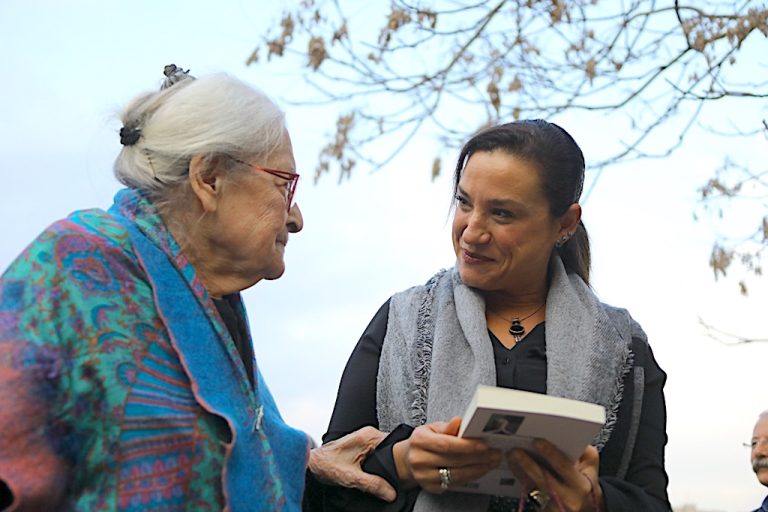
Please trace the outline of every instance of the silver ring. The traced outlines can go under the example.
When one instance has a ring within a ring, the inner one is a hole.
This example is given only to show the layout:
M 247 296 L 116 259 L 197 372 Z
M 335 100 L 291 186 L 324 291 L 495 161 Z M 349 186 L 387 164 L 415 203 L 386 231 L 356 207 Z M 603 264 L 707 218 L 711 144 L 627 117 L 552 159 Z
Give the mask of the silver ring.
M 551 499 L 548 494 L 538 490 L 534 490 L 529 493 L 529 497 L 535 504 L 537 509 L 542 510 L 546 508 L 549 503 Z
M 440 484 L 441 489 L 446 490 L 448 489 L 451 481 L 450 469 L 446 467 L 441 467 L 443 468 L 439 468 Z

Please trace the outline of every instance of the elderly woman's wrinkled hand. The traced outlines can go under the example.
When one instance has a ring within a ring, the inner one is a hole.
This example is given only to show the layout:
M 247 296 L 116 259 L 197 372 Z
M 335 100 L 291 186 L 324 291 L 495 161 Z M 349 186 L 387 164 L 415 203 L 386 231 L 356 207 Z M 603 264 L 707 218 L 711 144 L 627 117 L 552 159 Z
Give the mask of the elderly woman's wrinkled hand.
M 409 439 L 395 444 L 393 452 L 400 482 L 406 487 L 413 487 L 417 485 L 430 492 L 441 493 L 454 486 L 476 479 L 498 466 L 501 460 L 501 452 L 489 447 L 484 441 L 457 437 L 461 422 L 461 417 L 454 417 L 448 422 L 435 422 L 416 428 Z
M 339 439 L 313 449 L 310 454 L 309 469 L 319 481 L 327 483 L 355 489 L 374 495 L 388 502 L 394 501 L 396 497 L 396 492 L 386 480 L 380 477 L 364 472 L 361 466 L 366 458 L 387 435 L 373 427 L 369 426 L 362 428 Z
M 541 505 L 540 510 L 574 512 L 599 512 L 604 510 L 602 490 L 598 481 L 599 465 L 599 454 L 595 446 L 588 446 L 577 461 L 573 461 L 547 440 L 538 439 L 533 442 L 536 452 L 532 454 L 518 448 L 511 450 L 508 455 L 509 466 L 520 481 L 524 483 Z

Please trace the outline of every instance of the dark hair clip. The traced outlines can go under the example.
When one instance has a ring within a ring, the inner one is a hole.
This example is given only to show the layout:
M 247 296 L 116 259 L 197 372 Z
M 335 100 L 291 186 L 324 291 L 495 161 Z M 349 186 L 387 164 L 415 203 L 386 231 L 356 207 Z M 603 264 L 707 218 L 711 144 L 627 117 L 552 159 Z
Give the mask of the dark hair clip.
M 122 145 L 127 146 L 131 146 L 137 143 L 140 138 L 142 134 L 141 129 L 137 128 L 130 128 L 122 127 L 119 132 L 120 136 L 120 141 Z

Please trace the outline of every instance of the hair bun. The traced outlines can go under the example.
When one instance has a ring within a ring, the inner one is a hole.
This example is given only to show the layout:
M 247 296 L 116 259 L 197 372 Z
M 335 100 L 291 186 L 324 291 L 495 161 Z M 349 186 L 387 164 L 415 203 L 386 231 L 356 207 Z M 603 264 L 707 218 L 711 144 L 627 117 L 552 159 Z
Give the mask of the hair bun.
M 186 70 L 173 64 L 169 64 L 164 67 L 163 73 L 166 77 L 161 86 L 161 90 L 164 90 L 186 79 L 195 79 L 195 77 L 189 74 L 189 69 Z

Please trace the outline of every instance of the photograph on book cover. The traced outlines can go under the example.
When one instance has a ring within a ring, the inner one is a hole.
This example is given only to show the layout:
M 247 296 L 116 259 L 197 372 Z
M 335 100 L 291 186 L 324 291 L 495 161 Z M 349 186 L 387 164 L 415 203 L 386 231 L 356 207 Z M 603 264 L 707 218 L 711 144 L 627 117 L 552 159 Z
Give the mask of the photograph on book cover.
M 490 418 L 484 427 L 482 432 L 486 434 L 509 435 L 515 435 L 518 429 L 524 420 L 523 416 L 503 414 L 492 414 Z

